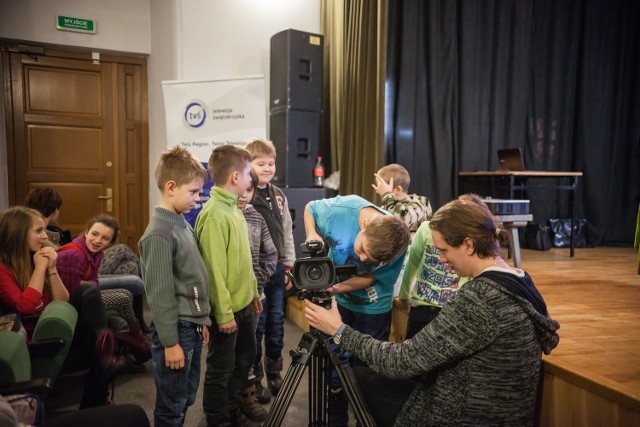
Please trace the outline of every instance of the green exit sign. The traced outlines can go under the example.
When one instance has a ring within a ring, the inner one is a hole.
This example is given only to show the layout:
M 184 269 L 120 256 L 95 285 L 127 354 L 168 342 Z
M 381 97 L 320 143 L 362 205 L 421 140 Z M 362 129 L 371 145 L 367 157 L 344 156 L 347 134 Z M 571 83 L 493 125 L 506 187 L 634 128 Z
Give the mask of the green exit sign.
M 71 31 L 96 34 L 96 21 L 91 19 L 80 18 L 67 16 L 57 15 L 56 26 L 56 30 Z

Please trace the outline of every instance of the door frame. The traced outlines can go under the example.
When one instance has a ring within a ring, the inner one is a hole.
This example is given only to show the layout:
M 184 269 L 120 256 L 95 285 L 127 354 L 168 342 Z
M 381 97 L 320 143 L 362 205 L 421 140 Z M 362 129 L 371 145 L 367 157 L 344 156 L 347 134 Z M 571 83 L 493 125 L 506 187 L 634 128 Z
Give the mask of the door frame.
M 0 54 L 2 63 L 3 93 L 6 139 L 8 200 L 10 206 L 22 203 L 26 195 L 17 193 L 15 154 L 15 132 L 14 125 L 12 91 L 4 89 L 12 88 L 10 60 L 10 54 L 18 53 L 34 57 L 43 56 L 84 61 L 113 63 L 111 78 L 113 83 L 111 88 L 114 101 L 112 106 L 114 149 L 114 159 L 117 159 L 118 170 L 114 172 L 114 209 L 113 216 L 119 220 L 122 238 L 121 243 L 126 243 L 137 252 L 137 241 L 144 231 L 149 215 L 149 171 L 148 72 L 146 55 L 106 52 L 69 47 L 54 47 L 37 44 L 23 44 L 0 41 Z M 136 166 L 135 179 L 125 169 L 132 159 L 126 149 L 127 139 L 131 133 L 138 134 L 134 141 L 142 146 L 137 149 L 134 161 Z M 132 228 L 131 223 L 132 218 L 137 225 Z M 133 191 L 137 200 L 132 200 Z

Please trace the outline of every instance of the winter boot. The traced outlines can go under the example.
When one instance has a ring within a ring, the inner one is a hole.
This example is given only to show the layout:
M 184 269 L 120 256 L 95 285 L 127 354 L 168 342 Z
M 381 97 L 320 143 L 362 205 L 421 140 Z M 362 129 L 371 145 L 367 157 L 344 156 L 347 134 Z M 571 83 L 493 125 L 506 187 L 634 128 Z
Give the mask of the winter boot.
M 138 323 L 129 326 L 129 333 L 128 335 L 129 351 L 138 363 L 143 363 L 150 359 L 151 359 L 151 340 L 142 331 Z
M 261 404 L 268 404 L 271 400 L 271 394 L 268 388 L 263 387 L 261 382 L 264 375 L 264 371 L 262 361 L 258 362 L 260 363 L 254 365 L 253 370 L 255 377 L 254 381 L 256 389 L 255 393 L 258 401 Z
M 132 324 L 128 334 L 119 334 L 115 337 L 124 344 L 128 348 L 129 352 L 134 358 L 137 363 L 144 363 L 150 359 L 151 359 L 151 341 L 147 336 L 143 334 L 141 329 L 138 324 Z
M 346 395 L 342 388 L 335 389 L 331 388 L 329 393 L 328 410 L 328 415 L 329 425 L 333 427 L 344 427 L 348 426 L 348 403 Z
M 232 413 L 231 423 L 233 427 L 260 427 L 261 423 L 253 421 L 246 417 L 240 409 L 238 409 Z
M 256 386 L 256 393 L 255 391 L 256 397 L 257 399 L 260 404 L 268 404 L 271 400 L 272 395 L 271 394 L 268 388 L 264 387 L 261 383 L 256 383 L 255 388 Z
M 267 413 L 265 409 L 260 405 L 256 396 L 256 388 L 255 384 L 251 384 L 245 388 L 241 395 L 240 402 L 240 408 L 242 412 L 248 418 L 253 421 L 263 421 L 267 418 Z
M 272 395 L 276 396 L 282 386 L 283 380 L 280 373 L 283 367 L 283 360 L 282 356 L 277 359 L 272 359 L 265 357 L 265 370 L 267 378 L 267 384 Z

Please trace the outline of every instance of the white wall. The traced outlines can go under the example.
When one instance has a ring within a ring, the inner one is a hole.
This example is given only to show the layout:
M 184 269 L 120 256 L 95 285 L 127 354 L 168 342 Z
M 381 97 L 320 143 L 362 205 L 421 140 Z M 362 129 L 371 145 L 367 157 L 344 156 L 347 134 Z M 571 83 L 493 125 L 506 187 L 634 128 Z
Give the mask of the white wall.
M 268 97 L 270 39 L 272 35 L 287 28 L 316 33 L 320 31 L 320 0 L 36 0 L 0 0 L 0 37 L 42 43 L 126 52 L 149 54 L 149 169 L 150 207 L 156 206 L 159 198 L 153 175 L 160 152 L 166 148 L 166 133 L 161 85 L 162 80 L 206 80 L 239 76 L 263 74 L 267 83 L 266 92 Z M 55 30 L 55 18 L 57 14 L 97 20 L 97 35 L 90 35 Z M 0 192 L 6 196 L 6 182 L 1 181 L 6 171 L 0 158 Z M 4 137 L 0 137 L 0 151 L 3 157 L 7 154 L 1 145 Z M 0 131 L 4 136 L 5 130 L 0 120 Z M 0 209 L 4 207 L 0 196 Z M 266 115 L 268 98 L 265 103 Z
M 0 0 L 0 37 L 58 45 L 71 46 L 148 54 L 151 48 L 150 37 L 150 19 L 149 10 L 150 0 Z M 62 15 L 96 20 L 97 34 L 88 34 L 56 30 L 56 15 Z
M 79 47 L 100 50 L 147 54 L 151 53 L 150 0 L 0 0 L 0 38 L 4 39 L 59 46 Z M 0 209 L 8 208 L 8 187 L 4 113 L 0 107 L 1 116 L 0 121 Z M 96 20 L 96 34 L 88 34 L 56 30 L 56 14 Z
M 270 39 L 273 34 L 288 28 L 315 33 L 320 32 L 320 0 L 155 0 L 151 1 L 152 30 L 152 52 L 149 64 L 150 108 L 150 207 L 158 203 L 158 193 L 155 188 L 153 175 L 158 157 L 166 147 L 166 133 L 161 88 L 161 80 L 204 80 L 261 74 L 265 76 L 266 87 L 265 114 L 267 114 L 270 46 Z M 176 32 L 170 38 L 164 32 Z M 174 48 L 175 52 L 171 54 L 165 51 Z M 172 39 L 176 44 L 168 44 Z

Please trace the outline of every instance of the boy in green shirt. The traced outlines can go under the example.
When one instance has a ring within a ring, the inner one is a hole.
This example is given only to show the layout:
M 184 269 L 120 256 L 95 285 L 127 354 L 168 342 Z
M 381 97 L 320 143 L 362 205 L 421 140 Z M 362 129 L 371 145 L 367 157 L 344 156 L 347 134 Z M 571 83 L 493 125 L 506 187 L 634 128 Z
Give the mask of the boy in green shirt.
M 242 425 L 246 420 L 239 409 L 240 396 L 246 385 L 249 370 L 255 358 L 256 350 L 254 315 L 261 313 L 262 307 L 253 268 L 246 220 L 237 206 L 238 197 L 244 195 L 251 182 L 250 171 L 251 156 L 245 149 L 232 145 L 225 145 L 215 148 L 210 157 L 208 167 L 214 183 L 209 199 L 196 219 L 195 231 L 198 237 L 200 250 L 210 276 L 210 294 L 213 316 L 204 387 L 203 406 L 208 426 Z

